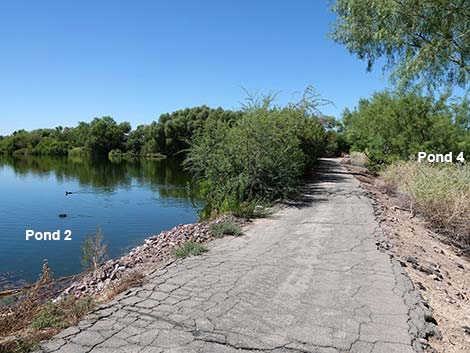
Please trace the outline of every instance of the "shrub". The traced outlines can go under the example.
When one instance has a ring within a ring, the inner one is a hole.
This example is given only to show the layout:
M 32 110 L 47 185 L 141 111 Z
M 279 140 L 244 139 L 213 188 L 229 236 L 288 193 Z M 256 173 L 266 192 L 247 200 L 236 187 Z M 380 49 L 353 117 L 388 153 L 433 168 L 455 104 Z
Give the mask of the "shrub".
M 67 155 L 69 150 L 71 146 L 69 142 L 59 141 L 53 139 L 49 137 L 44 137 L 39 144 L 38 143 L 31 153 L 38 155 Z
M 389 186 L 407 194 L 415 207 L 421 212 L 436 226 L 449 236 L 451 241 L 467 248 L 470 244 L 470 224 L 467 219 L 470 212 L 470 166 L 442 165 L 431 165 L 426 163 L 410 162 L 399 162 L 388 167 L 382 174 L 384 180 Z
M 68 155 L 71 156 L 85 156 L 89 153 L 88 152 L 84 147 L 73 147 L 68 151 Z
M 183 258 L 191 256 L 197 256 L 202 254 L 208 251 L 208 249 L 202 244 L 192 241 L 187 241 L 182 244 L 174 249 L 173 251 L 173 255 L 179 258 Z
M 78 324 L 81 318 L 95 307 L 95 303 L 91 297 L 78 299 L 73 296 L 69 296 L 62 300 L 52 303 L 51 301 L 57 297 L 57 291 L 52 280 L 52 274 L 46 261 L 39 279 L 29 288 L 20 293 L 13 294 L 10 302 L 0 307 L 0 352 L 20 353 L 34 351 L 37 347 L 40 341 L 48 339 L 65 327 Z
M 86 297 L 81 299 L 78 299 L 74 297 L 69 297 L 63 301 L 60 305 L 65 317 L 69 324 L 74 325 L 78 323 L 84 316 L 95 308 L 95 304 L 94 300 L 90 297 Z
M 194 139 L 184 164 L 193 175 L 202 195 L 207 201 L 205 215 L 211 215 L 229 212 L 238 215 L 245 215 L 259 203 L 269 204 L 273 200 L 284 198 L 295 190 L 305 170 L 322 154 L 325 140 L 323 128 L 317 118 L 309 114 L 309 101 L 303 101 L 297 105 L 290 105 L 283 108 L 271 106 L 271 98 L 267 97 L 263 100 L 245 107 L 244 115 L 235 122 L 228 122 L 212 119 L 208 119 L 204 127 Z
M 88 313 L 94 309 L 95 303 L 91 297 L 88 297 L 80 299 L 70 296 L 63 300 L 56 303 L 48 303 L 44 305 L 43 309 L 36 314 L 31 323 L 31 328 L 35 330 L 39 330 L 47 328 L 63 328 L 71 325 L 75 325 Z
M 51 304 L 47 304 L 45 308 L 36 315 L 33 320 L 31 324 L 31 328 L 35 330 L 40 330 L 46 328 L 59 328 L 65 325 L 62 320 L 62 316 L 56 305 Z
M 121 161 L 123 156 L 123 154 L 121 150 L 119 149 L 112 149 L 108 154 L 108 159 L 111 161 Z
M 219 223 L 212 224 L 211 228 L 211 232 L 213 236 L 218 237 L 222 237 L 225 235 L 239 236 L 243 234 L 241 228 L 236 224 L 230 221 L 223 221 Z
M 50 294 L 54 292 L 50 288 L 53 283 L 52 278 L 52 273 L 49 267 L 47 260 L 45 260 L 42 269 L 42 271 L 38 279 L 30 288 L 26 289 L 24 293 L 20 293 L 17 297 L 12 297 L 12 304 L 0 305 L 0 338 L 13 332 L 18 331 L 29 325 L 35 316 L 42 308 L 47 299 L 50 299 Z
M 104 235 L 101 228 L 98 228 L 95 235 L 88 235 L 85 239 L 81 245 L 81 261 L 82 265 L 86 270 L 91 268 L 95 270 L 97 269 L 99 265 L 105 261 L 107 257 L 107 246 L 104 242 Z

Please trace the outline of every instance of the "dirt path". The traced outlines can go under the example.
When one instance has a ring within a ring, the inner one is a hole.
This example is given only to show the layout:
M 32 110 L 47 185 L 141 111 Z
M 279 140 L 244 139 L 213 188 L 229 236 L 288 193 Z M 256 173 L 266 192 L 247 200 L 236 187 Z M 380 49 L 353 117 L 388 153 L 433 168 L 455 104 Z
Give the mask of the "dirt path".
M 303 199 L 277 213 L 272 218 L 258 220 L 247 229 L 245 236 L 237 238 L 224 238 L 211 243 L 209 252 L 205 255 L 178 261 L 153 273 L 145 285 L 131 290 L 89 316 L 76 327 L 68 328 L 42 347 L 43 352 L 254 352 L 316 352 L 327 353 L 344 352 L 403 353 L 414 352 L 418 341 L 414 338 L 425 329 L 424 322 L 425 313 L 409 281 L 399 265 L 377 249 L 376 236 L 380 230 L 374 218 L 371 204 L 356 180 L 335 160 L 323 160 L 316 182 L 305 186 Z

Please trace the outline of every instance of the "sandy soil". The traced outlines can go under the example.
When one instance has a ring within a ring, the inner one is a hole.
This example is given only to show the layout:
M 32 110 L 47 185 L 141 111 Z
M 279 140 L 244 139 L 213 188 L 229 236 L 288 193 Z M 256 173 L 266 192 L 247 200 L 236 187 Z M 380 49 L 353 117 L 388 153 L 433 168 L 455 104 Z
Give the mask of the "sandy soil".
M 424 298 L 434 310 L 434 317 L 442 334 L 442 339 L 430 338 L 428 352 L 470 353 L 470 264 L 469 260 L 458 255 L 458 250 L 446 245 L 444 238 L 430 229 L 425 220 L 418 215 L 413 217 L 407 206 L 406 197 L 388 191 L 381 179 L 371 175 L 364 168 L 347 166 L 352 170 L 364 189 L 368 191 L 373 201 L 377 218 L 388 242 L 389 250 L 402 264 L 409 276 Z

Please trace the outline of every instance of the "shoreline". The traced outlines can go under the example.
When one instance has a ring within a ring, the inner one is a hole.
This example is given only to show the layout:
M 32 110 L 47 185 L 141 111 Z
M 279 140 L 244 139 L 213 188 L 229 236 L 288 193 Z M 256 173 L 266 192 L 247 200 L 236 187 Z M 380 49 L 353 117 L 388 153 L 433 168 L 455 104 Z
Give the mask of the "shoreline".
M 171 251 L 180 244 L 189 241 L 204 243 L 215 238 L 210 231 L 211 225 L 226 221 L 231 221 L 239 225 L 245 224 L 246 220 L 229 215 L 224 215 L 209 221 L 198 221 L 193 223 L 181 224 L 144 239 L 140 245 L 134 247 L 118 258 L 110 259 L 103 263 L 95 270 L 88 270 L 51 280 L 53 285 L 58 287 L 55 291 L 57 299 L 62 299 L 69 295 L 73 295 L 78 298 L 90 295 L 94 296 L 103 292 L 122 278 L 133 272 L 150 272 L 144 265 L 157 265 L 171 258 Z M 0 291 L 0 300 L 26 292 L 34 287 L 34 282 L 19 286 L 6 287 Z M 60 284 L 64 281 L 68 284 Z
M 62 329 L 75 325 L 86 315 L 100 305 L 105 305 L 118 295 L 146 283 L 154 272 L 176 261 L 178 255 L 173 254 L 174 250 L 188 242 L 192 242 L 201 244 L 225 236 L 217 234 L 215 230 L 211 229 L 213 225 L 228 221 L 240 227 L 247 224 L 247 220 L 229 215 L 224 215 L 212 220 L 178 225 L 170 229 L 149 237 L 144 240 L 142 244 L 133 248 L 127 253 L 119 258 L 109 260 L 99 265 L 97 269 L 83 272 L 67 277 L 55 280 L 49 277 L 50 273 L 48 265 L 44 263 L 42 272 L 37 281 L 26 287 L 18 288 L 0 297 L 1 302 L 0 309 L 0 331 L 4 330 L 0 336 L 0 351 L 7 350 L 14 350 L 20 347 L 29 347 L 36 348 L 39 341 L 48 340 Z M 43 315 L 51 315 L 62 322 L 61 326 L 40 327 L 31 329 L 32 325 L 38 325 L 37 321 Z M 67 285 L 57 284 L 68 279 Z

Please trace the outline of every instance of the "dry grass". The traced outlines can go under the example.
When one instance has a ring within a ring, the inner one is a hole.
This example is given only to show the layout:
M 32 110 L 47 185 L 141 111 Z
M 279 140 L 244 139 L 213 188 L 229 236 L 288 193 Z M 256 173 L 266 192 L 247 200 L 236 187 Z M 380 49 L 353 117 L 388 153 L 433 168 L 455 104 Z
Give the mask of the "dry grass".
M 470 223 L 468 218 L 470 213 L 470 166 L 440 165 L 433 165 L 415 162 L 400 162 L 387 167 L 382 174 L 383 179 L 388 187 L 399 191 L 409 196 L 412 208 L 419 211 L 446 235 L 452 243 L 460 246 L 467 254 L 470 246 Z
M 69 297 L 64 300 L 54 303 L 49 300 L 45 301 L 39 301 L 33 304 L 29 298 L 20 301 L 15 305 L 6 309 L 3 309 L 0 317 L 0 353 L 7 352 L 16 353 L 33 351 L 36 348 L 40 341 L 51 337 L 64 328 L 78 323 L 83 316 L 94 308 L 95 304 L 92 298 L 77 299 L 73 297 Z
M 51 272 L 47 262 L 45 262 L 43 266 L 42 272 L 37 282 L 25 293 L 14 299 L 16 300 L 12 304 L 0 306 L 0 337 L 7 335 L 11 333 L 22 329 L 30 323 L 36 314 L 40 311 L 44 304 L 49 298 L 48 294 L 53 283 L 51 279 Z
M 103 296 L 99 298 L 87 297 L 78 299 L 72 296 L 56 302 L 51 301 L 55 296 L 55 292 L 49 289 L 52 284 L 49 267 L 45 264 L 42 275 L 33 287 L 11 304 L 0 307 L 0 353 L 21 353 L 30 352 L 36 349 L 40 341 L 48 339 L 64 328 L 75 325 L 88 313 L 93 310 L 97 302 L 105 302 L 133 286 L 143 284 L 145 276 L 141 273 L 136 271 L 124 276 L 107 290 Z
M 351 151 L 349 159 L 350 158 L 351 165 L 362 167 L 366 167 L 368 166 L 370 162 L 369 159 L 364 153 L 360 152 L 352 152 Z
M 135 271 L 125 275 L 118 281 L 110 286 L 99 299 L 101 301 L 106 301 L 110 300 L 119 294 L 127 290 L 132 287 L 138 286 L 143 284 L 145 280 L 145 275 L 137 271 Z
M 12 315 L 13 320 L 2 320 L 0 343 L 0 353 L 7 352 L 16 353 L 33 351 L 36 348 L 40 341 L 51 337 L 64 328 L 72 325 L 76 325 L 84 315 L 92 310 L 95 305 L 92 298 L 78 299 L 70 297 L 65 300 L 55 303 L 49 301 L 29 308 L 32 309 L 27 316 L 24 311 L 24 306 L 14 308 Z

